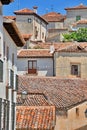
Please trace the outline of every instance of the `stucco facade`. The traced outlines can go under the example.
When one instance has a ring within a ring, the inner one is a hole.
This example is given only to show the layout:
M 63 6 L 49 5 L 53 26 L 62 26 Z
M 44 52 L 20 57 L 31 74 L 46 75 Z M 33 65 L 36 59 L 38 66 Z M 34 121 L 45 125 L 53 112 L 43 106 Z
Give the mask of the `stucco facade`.
M 40 76 L 53 76 L 53 58 L 18 58 L 17 60 L 18 74 L 22 75 L 25 74 L 27 75 L 28 73 L 28 61 L 36 61 L 37 63 L 37 74 L 35 75 Z
M 79 71 L 78 69 L 79 73 L 78 77 L 83 78 L 87 78 L 87 72 L 86 74 L 87 66 L 87 53 L 74 53 L 62 52 L 58 52 L 60 53 L 55 53 L 55 58 L 56 56 L 55 61 L 55 74 L 56 76 L 65 77 L 65 78 L 73 76 L 71 73 L 71 65 L 78 65 L 79 67 Z
M 86 14 L 87 10 L 87 7 L 82 4 L 80 4 L 80 5 L 75 7 L 69 8 L 65 8 L 66 12 L 66 19 L 64 21 L 64 25 L 65 27 L 69 27 L 69 29 L 72 25 L 74 23 L 79 20 L 82 20 L 87 19 L 87 12 Z M 78 18 L 79 18 L 79 19 L 78 20 Z
M 18 27 L 22 34 L 31 34 L 31 40 L 34 41 L 40 41 L 45 42 L 45 41 L 47 34 L 47 22 L 39 16 L 39 15 L 32 11 L 32 13 L 30 12 L 25 11 L 27 12 L 25 13 L 21 12 L 21 14 L 16 13 L 18 12 L 14 13 L 16 14 L 16 22 Z M 29 11 L 31 10 L 26 9 Z M 24 10 L 26 10 L 25 8 Z M 21 11 L 23 11 L 22 9 Z
M 75 129 L 85 130 L 83 127 L 87 125 L 87 117 L 85 117 L 85 112 L 87 108 L 87 101 L 84 102 L 73 107 L 66 111 L 66 113 L 65 115 L 63 111 L 61 115 L 57 113 L 56 118 L 56 123 L 55 130 L 77 130 Z

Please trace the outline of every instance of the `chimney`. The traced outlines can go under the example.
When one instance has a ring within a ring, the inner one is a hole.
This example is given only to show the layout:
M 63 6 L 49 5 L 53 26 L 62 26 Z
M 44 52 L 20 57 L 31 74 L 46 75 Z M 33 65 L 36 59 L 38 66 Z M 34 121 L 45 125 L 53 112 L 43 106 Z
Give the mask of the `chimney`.
M 37 6 L 33 6 L 33 10 L 36 14 L 37 13 L 37 9 L 38 7 Z
M 50 45 L 50 53 L 54 53 L 55 50 L 54 45 Z

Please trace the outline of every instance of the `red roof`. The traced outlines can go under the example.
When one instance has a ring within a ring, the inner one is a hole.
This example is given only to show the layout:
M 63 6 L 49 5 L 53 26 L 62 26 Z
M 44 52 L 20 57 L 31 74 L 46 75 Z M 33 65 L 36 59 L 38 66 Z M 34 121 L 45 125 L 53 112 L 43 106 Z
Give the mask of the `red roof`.
M 50 104 L 46 98 L 46 96 L 42 93 L 38 93 L 34 92 L 36 93 L 29 93 L 28 92 L 27 97 L 25 101 L 26 102 L 22 102 L 21 95 L 19 92 L 17 95 L 17 104 L 23 106 L 49 106 Z
M 34 11 L 26 8 L 13 12 L 16 14 L 27 14 L 34 13 Z
M 65 10 L 78 10 L 83 9 L 87 9 L 87 6 L 86 6 L 82 4 L 79 5 L 74 7 L 69 8 L 65 8 Z
M 43 15 L 42 18 L 44 18 L 46 21 L 51 22 L 63 22 L 65 18 L 65 16 L 59 13 L 54 12 L 50 12 L 50 13 Z
M 22 34 L 22 36 L 25 40 L 26 41 L 31 38 L 32 34 Z
M 16 11 L 14 11 L 14 14 L 19 15 L 33 15 L 44 21 L 47 25 L 48 23 L 48 22 L 36 13 L 32 10 L 26 8 Z
M 19 49 L 18 56 L 17 54 L 18 58 L 24 58 L 35 57 L 33 58 L 37 57 L 35 58 L 44 57 L 48 57 L 52 58 L 53 56 L 53 54 L 49 52 L 51 51 L 47 49 L 21 49 L 20 51 Z
M 55 126 L 55 107 L 53 106 L 39 106 L 41 107 L 37 106 L 39 107 L 33 106 L 28 107 L 30 106 L 25 107 L 27 106 L 17 106 L 16 113 L 16 129 L 21 130 L 21 129 L 25 130 L 23 129 L 32 130 L 36 130 L 34 129 L 38 130 L 36 129 L 43 130 L 53 130 Z
M 4 16 L 4 18 L 15 20 L 17 18 L 14 16 Z
M 28 76 L 19 76 L 18 81 L 18 86 L 19 90 L 17 91 L 22 92 L 24 90 L 28 91 L 26 92 L 31 92 L 33 93 L 37 91 L 40 92 L 44 93 L 47 98 L 51 103 L 51 104 L 57 106 L 55 107 L 59 109 L 57 110 L 62 110 L 66 108 L 68 109 L 69 108 L 73 107 L 75 105 L 80 103 L 86 99 L 87 101 L 87 81 L 86 79 L 72 78 L 65 79 L 56 77 L 44 77 Z
M 74 52 L 79 53 L 80 52 L 81 53 L 86 52 L 87 54 L 87 42 L 83 43 L 77 43 L 79 42 L 75 43 L 71 44 L 73 45 L 66 46 L 57 50 L 59 52 Z

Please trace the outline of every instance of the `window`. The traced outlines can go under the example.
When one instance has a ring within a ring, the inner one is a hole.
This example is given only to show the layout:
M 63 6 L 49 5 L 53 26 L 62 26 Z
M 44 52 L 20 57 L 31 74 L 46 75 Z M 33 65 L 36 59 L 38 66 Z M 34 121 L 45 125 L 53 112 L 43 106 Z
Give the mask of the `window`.
M 71 67 L 71 75 L 81 76 L 80 75 L 80 64 L 72 64 Z
M 14 64 L 14 53 L 12 53 L 12 67 Z
M 35 60 L 32 60 L 28 61 L 28 72 L 29 74 L 33 74 L 37 73 L 37 61 Z
M 7 62 L 9 59 L 9 47 L 7 45 Z
M 44 32 L 42 32 L 42 39 L 44 39 Z
M 38 31 L 36 25 L 35 27 L 35 36 L 36 40 L 38 36 Z
M 76 108 L 76 116 L 79 116 L 79 108 Z
M 4 40 L 3 47 L 3 53 L 5 57 L 5 42 Z
M 15 103 L 12 103 L 12 113 L 11 111 L 12 115 L 11 113 L 12 121 L 12 130 L 14 130 L 15 126 Z
M 16 84 L 15 89 L 17 92 L 18 88 L 18 75 L 16 75 Z
M 3 82 L 3 63 L 0 59 L 0 82 Z
M 76 21 L 81 20 L 81 16 L 76 16 Z
M 30 18 L 28 18 L 28 23 L 31 23 L 32 21 L 32 19 Z
M 14 88 L 14 73 L 11 69 L 10 72 L 10 87 Z

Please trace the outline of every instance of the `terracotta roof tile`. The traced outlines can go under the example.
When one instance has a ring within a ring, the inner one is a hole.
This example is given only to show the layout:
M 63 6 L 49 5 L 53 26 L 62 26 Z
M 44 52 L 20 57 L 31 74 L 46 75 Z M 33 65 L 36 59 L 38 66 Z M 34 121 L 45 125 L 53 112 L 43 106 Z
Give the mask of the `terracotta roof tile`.
M 25 40 L 25 41 L 31 38 L 32 34 L 22 34 L 22 36 Z
M 49 106 L 50 104 L 48 101 L 46 96 L 42 93 L 28 93 L 27 97 L 24 103 L 23 101 L 22 103 L 21 94 L 18 93 L 17 96 L 17 104 L 23 106 Z
M 57 51 L 60 52 L 75 52 L 79 53 L 80 51 L 80 53 L 87 52 L 87 42 L 85 43 L 80 43 L 76 42 L 78 43 L 67 46 L 63 48 L 58 49 Z
M 32 57 L 38 57 L 36 58 L 41 57 L 53 57 L 53 55 L 54 54 L 50 53 L 50 50 L 44 49 L 23 49 L 19 51 L 17 56 L 19 57 L 17 58 L 25 58 L 23 57 L 27 58 Z
M 80 20 L 76 23 L 79 24 L 87 24 L 87 20 Z
M 36 107 L 34 106 L 30 107 L 32 106 L 28 107 L 29 106 L 25 107 L 27 106 L 17 106 L 16 119 L 16 128 L 19 129 L 25 129 L 30 130 L 30 129 L 32 130 L 37 129 L 42 130 L 42 129 L 46 130 L 44 129 L 49 130 L 53 130 L 53 129 L 55 125 L 55 107 L 53 106 Z
M 76 10 L 83 9 L 87 9 L 87 6 L 86 6 L 81 3 L 80 5 L 73 7 L 69 8 L 65 8 L 65 10 Z
M 42 18 L 43 18 L 49 22 L 63 22 L 65 18 L 65 16 L 59 13 L 54 12 L 50 12 L 50 13 L 43 15 Z
M 37 77 L 23 76 L 19 76 L 19 80 L 18 85 L 19 90 L 17 91 L 22 92 L 24 90 L 28 91 L 29 92 L 40 92 L 44 93 L 47 98 L 51 103 L 52 104 L 56 106 L 56 108 L 61 109 L 63 109 L 71 107 L 85 100 L 86 99 L 87 101 L 87 80 L 83 79 L 74 78 L 66 79 L 68 78 L 64 79 L 56 77 Z
M 56 50 L 61 48 L 66 47 L 73 44 L 73 42 L 67 42 L 65 43 L 59 42 L 57 43 L 37 43 L 35 44 L 34 42 L 34 47 L 38 47 L 44 49 L 50 49 L 51 44 L 53 46 L 54 46 L 55 51 Z
M 4 18 L 15 20 L 17 18 L 14 16 L 4 16 Z
M 27 8 L 26 8 L 13 12 L 16 14 L 25 14 L 34 13 L 34 11 Z
M 36 13 L 34 11 L 27 8 L 25 8 L 14 12 L 14 14 L 19 15 L 33 15 L 44 21 L 47 25 L 48 23 L 48 22 Z

